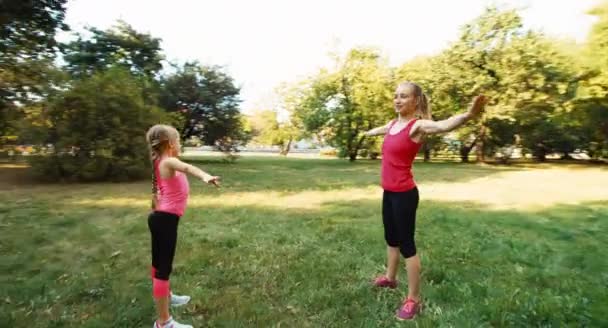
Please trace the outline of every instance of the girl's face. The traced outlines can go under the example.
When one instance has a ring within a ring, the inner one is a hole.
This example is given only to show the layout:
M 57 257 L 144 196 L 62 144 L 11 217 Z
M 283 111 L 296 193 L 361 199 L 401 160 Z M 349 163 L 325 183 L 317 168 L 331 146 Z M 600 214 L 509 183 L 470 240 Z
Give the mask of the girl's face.
M 179 135 L 178 137 L 170 141 L 169 146 L 169 155 L 173 157 L 178 157 L 181 151 L 181 145 Z
M 395 112 L 400 114 L 403 116 L 411 114 L 415 112 L 417 104 L 413 85 L 403 84 L 397 87 L 394 98 L 394 104 Z

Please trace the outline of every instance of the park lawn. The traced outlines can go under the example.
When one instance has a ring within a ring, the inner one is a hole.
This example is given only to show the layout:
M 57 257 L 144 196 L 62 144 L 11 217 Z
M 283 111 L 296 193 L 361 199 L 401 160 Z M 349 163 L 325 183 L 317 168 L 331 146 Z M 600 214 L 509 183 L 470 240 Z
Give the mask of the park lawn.
M 404 270 L 400 287 L 393 291 L 372 289 L 371 280 L 384 270 L 385 252 L 380 212 L 379 161 L 357 161 L 243 157 L 232 165 L 213 158 L 196 158 L 193 163 L 224 179 L 221 190 L 191 180 L 191 204 L 180 224 L 177 252 L 171 281 L 174 292 L 192 295 L 192 303 L 173 312 L 178 321 L 201 327 L 419 327 L 548 326 L 598 327 L 608 325 L 608 187 L 608 170 L 602 167 L 574 165 L 498 166 L 448 163 L 416 163 L 414 172 L 422 194 L 417 221 L 417 247 L 422 260 L 424 311 L 414 322 L 397 322 L 393 314 L 407 292 Z M 0 166 L 0 327 L 151 327 L 155 314 L 151 295 L 149 235 L 147 225 L 150 183 L 38 184 L 18 179 L 27 170 L 17 165 Z

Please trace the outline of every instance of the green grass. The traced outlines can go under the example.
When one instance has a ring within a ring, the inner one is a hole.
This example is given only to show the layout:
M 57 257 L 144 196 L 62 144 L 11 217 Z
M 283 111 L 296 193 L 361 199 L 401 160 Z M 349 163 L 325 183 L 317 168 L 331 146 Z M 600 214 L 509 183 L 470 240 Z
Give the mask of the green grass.
M 416 162 L 415 174 L 422 191 L 417 226 L 417 244 L 422 260 L 424 311 L 414 322 L 400 323 L 392 316 L 406 293 L 405 274 L 401 270 L 402 284 L 396 291 L 370 289 L 371 278 L 384 271 L 385 253 L 380 213 L 379 161 L 363 161 L 352 164 L 344 161 L 267 158 L 242 158 L 235 164 L 225 164 L 208 159 L 195 162 L 206 170 L 223 177 L 223 189 L 216 190 L 191 180 L 191 205 L 181 223 L 171 287 L 177 292 L 187 292 L 194 298 L 188 306 L 174 311 L 174 317 L 198 327 L 494 327 L 608 326 L 608 258 L 605 254 L 608 244 L 608 201 L 585 198 L 574 204 L 555 204 L 539 209 L 521 208 L 499 209 L 483 203 L 484 195 L 470 194 L 470 202 L 439 200 L 424 185 L 468 183 L 473 185 L 484 179 L 508 179 L 509 174 L 529 170 L 540 171 L 537 184 L 542 183 L 551 168 L 503 167 Z M 0 327 L 140 327 L 152 324 L 155 314 L 151 296 L 149 238 L 147 227 L 148 182 L 124 184 L 87 184 L 67 185 L 5 184 L 0 192 Z M 607 178 L 607 169 L 578 167 L 573 174 L 600 174 L 596 181 Z

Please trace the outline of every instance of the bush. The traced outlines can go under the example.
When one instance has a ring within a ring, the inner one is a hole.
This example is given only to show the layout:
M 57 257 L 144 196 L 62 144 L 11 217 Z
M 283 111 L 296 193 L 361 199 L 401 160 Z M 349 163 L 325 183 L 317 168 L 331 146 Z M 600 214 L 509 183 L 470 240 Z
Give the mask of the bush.
M 157 109 L 144 103 L 142 85 L 125 70 L 113 69 L 106 72 L 97 74 L 87 79 L 75 82 L 72 88 L 62 94 L 50 104 L 46 114 L 49 124 L 48 130 L 44 135 L 49 138 L 40 142 L 46 144 L 51 144 L 51 151 L 45 156 L 33 156 L 31 162 L 35 175 L 42 180 L 51 181 L 63 180 L 72 181 L 122 181 L 136 179 L 150 175 L 150 166 L 144 132 L 153 124 L 162 122 L 167 118 Z

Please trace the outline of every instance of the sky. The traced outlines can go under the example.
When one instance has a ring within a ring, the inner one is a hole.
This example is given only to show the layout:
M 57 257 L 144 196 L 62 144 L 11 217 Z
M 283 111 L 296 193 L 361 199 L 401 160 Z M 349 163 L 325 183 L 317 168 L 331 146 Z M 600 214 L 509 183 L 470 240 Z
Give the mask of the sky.
M 181 62 L 188 60 L 197 60 L 203 64 L 223 66 L 241 88 L 242 110 L 248 112 L 257 109 L 267 109 L 273 102 L 273 91 L 280 83 L 297 81 L 316 72 L 319 68 L 330 64 L 328 53 L 333 52 L 343 53 L 356 46 L 371 46 L 379 48 L 392 65 L 399 65 L 416 56 L 436 54 L 458 38 L 460 27 L 482 13 L 485 7 L 492 4 L 520 9 L 526 27 L 541 30 L 551 36 L 584 42 L 594 19 L 585 13 L 600 0 L 520 0 L 500 1 L 478 0 L 309 0 L 303 1 L 281 0 L 91 0 L 68 0 L 66 22 L 76 31 L 82 31 L 87 25 L 103 29 L 113 26 L 119 18 L 132 25 L 137 31 L 149 33 L 162 39 L 162 47 L 167 60 Z M 59 39 L 67 40 L 69 35 L 60 35 Z

